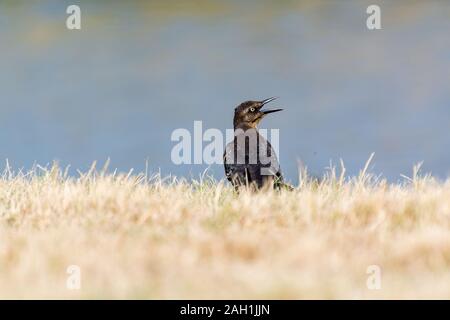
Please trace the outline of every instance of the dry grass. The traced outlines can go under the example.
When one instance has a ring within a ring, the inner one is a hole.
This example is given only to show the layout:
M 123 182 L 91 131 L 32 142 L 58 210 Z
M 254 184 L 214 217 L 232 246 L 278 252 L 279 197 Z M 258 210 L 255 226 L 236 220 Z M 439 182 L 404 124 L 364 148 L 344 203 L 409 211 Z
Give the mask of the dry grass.
M 36 168 L 28 173 L 13 173 L 8 168 L 0 179 L 0 298 L 256 298 L 450 298 L 450 181 L 439 182 L 430 177 L 420 177 L 416 174 L 402 185 L 389 184 L 362 171 L 360 176 L 351 179 L 336 175 L 332 170 L 320 184 L 304 178 L 298 190 L 291 192 L 234 193 L 225 183 L 207 180 L 191 183 L 132 175 L 108 174 L 92 170 L 78 178 L 68 177 L 55 166 L 50 169 Z M 379 265 L 382 271 L 382 289 L 370 291 L 366 285 L 368 265 Z M 79 265 L 82 273 L 81 291 L 66 289 L 67 269 L 69 265 Z

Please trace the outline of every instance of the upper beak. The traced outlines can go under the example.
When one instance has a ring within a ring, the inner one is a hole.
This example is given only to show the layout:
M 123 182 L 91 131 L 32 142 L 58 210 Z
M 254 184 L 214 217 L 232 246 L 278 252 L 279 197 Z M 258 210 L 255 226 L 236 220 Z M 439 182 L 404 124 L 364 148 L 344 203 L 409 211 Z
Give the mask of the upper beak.
M 281 111 L 284 109 L 269 109 L 265 110 L 261 110 L 259 111 L 266 115 L 267 114 L 276 112 Z M 277 97 L 273 97 L 266 99 L 262 101 L 261 102 L 262 106 L 275 100 L 279 98 Z
M 261 102 L 262 106 L 264 106 L 264 105 L 273 101 L 279 98 L 277 97 L 272 97 L 267 99 L 266 99 L 262 101 Z

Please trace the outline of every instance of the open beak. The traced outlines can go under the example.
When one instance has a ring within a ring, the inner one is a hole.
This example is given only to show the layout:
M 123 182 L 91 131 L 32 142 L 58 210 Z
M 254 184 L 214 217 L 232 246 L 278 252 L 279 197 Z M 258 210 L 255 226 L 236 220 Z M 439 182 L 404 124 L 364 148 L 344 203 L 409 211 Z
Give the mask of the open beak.
M 279 112 L 277 111 L 281 111 L 284 109 L 267 109 L 263 110 L 259 110 L 265 115 L 270 113 Z M 263 106 L 279 98 L 277 97 L 273 97 L 266 99 L 262 101 L 261 100 L 261 105 Z

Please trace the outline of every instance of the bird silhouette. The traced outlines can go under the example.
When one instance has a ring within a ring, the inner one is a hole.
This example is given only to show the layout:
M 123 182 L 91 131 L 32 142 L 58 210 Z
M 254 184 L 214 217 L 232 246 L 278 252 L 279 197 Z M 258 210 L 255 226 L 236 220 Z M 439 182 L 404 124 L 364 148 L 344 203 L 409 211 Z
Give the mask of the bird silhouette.
M 257 127 L 261 120 L 268 114 L 280 111 L 283 109 L 263 109 L 263 106 L 276 99 L 276 97 L 272 97 L 261 101 L 247 101 L 242 103 L 235 109 L 233 122 L 234 126 L 234 137 L 233 141 L 227 144 L 224 154 L 224 167 L 226 176 L 237 191 L 241 187 L 246 186 L 255 189 L 260 189 L 264 187 L 271 187 L 279 189 L 286 185 L 281 172 L 276 153 L 269 142 L 259 133 Z

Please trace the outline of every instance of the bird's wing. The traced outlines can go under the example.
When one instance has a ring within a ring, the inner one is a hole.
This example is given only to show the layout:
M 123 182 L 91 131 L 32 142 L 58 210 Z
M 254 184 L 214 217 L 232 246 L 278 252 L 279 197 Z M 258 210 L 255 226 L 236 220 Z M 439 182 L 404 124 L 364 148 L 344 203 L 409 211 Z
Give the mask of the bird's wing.
M 276 153 L 269 141 L 260 135 L 258 135 L 258 143 L 257 147 L 258 159 L 258 166 L 253 166 L 250 170 L 250 174 L 255 182 L 261 187 L 268 183 L 275 184 L 275 185 L 283 179 L 280 168 Z
M 224 153 L 224 163 L 226 178 L 235 186 L 244 185 L 253 183 L 260 187 L 268 183 L 273 183 L 276 185 L 283 182 L 283 179 L 276 154 L 270 143 L 255 130 L 252 132 L 248 131 L 244 134 L 238 134 L 233 141 L 228 144 Z
M 269 160 L 268 171 L 271 174 L 278 178 L 278 180 L 283 179 L 281 171 L 279 162 L 275 151 L 269 141 L 268 141 L 263 138 L 261 138 L 265 140 L 266 147 L 267 152 L 267 156 Z
M 245 151 L 237 145 L 236 146 L 234 141 L 227 144 L 223 157 L 224 163 L 225 174 L 228 180 L 234 185 L 241 185 L 246 183 L 247 179 L 246 165 L 237 161 L 239 159 L 243 156 L 245 157 Z

